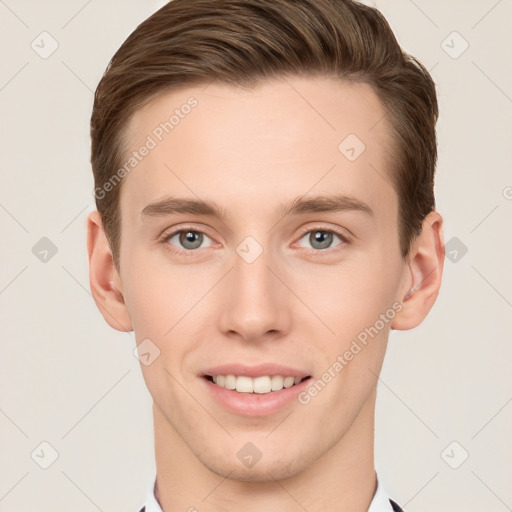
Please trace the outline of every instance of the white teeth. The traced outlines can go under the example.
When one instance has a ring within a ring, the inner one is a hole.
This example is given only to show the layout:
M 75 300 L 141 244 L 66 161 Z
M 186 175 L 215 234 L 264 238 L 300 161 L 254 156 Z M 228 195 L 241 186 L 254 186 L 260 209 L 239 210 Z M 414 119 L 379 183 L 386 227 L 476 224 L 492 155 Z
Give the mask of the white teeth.
M 284 378 L 281 376 L 273 376 L 271 380 L 271 390 L 273 391 L 277 391 L 282 389 L 283 388 Z
M 252 393 L 265 394 L 274 391 L 278 391 L 287 388 L 299 383 L 304 379 L 297 377 L 289 376 L 285 377 L 277 375 L 271 377 L 269 376 L 264 376 L 253 378 L 247 376 L 223 375 L 218 375 L 216 376 L 212 376 L 213 381 L 219 386 L 228 389 L 243 393 Z
M 239 376 L 236 380 L 236 390 L 239 392 L 252 393 L 253 391 L 253 379 L 249 377 L 243 376 Z
M 283 384 L 285 388 L 288 388 L 294 385 L 294 377 L 286 377 L 284 380 L 284 384 Z
M 253 392 L 262 394 L 265 393 L 269 393 L 271 390 L 271 378 L 268 376 L 264 376 L 253 379 L 252 378 L 253 384 Z
M 235 389 L 236 387 L 236 377 L 233 375 L 227 375 L 225 378 L 225 380 L 224 387 L 228 389 Z

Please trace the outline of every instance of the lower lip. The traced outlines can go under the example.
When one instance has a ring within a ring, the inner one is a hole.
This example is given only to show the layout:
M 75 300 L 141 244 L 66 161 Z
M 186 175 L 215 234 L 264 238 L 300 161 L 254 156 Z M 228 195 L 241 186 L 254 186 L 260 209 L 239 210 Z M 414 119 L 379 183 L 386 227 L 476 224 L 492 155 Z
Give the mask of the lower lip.
M 254 417 L 269 415 L 280 410 L 295 399 L 297 399 L 297 395 L 306 388 L 311 381 L 311 377 L 293 386 L 277 391 L 272 391 L 266 394 L 252 393 L 244 393 L 222 387 L 201 376 L 201 378 L 208 390 L 219 404 L 229 411 L 239 415 Z

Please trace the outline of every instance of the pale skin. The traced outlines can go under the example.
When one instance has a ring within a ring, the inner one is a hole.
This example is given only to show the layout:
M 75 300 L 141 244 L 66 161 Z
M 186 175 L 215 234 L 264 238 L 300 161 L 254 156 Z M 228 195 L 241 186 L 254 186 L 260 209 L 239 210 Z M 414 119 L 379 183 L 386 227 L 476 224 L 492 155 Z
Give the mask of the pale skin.
M 126 139 L 130 152 L 140 147 L 152 130 L 192 95 L 199 103 L 124 179 L 120 200 L 121 222 L 120 265 L 116 269 L 98 211 L 88 217 L 88 242 L 91 291 L 107 322 L 115 329 L 134 332 L 138 344 L 148 338 L 160 349 L 160 355 L 150 366 L 140 365 L 153 401 L 158 497 L 164 512 L 194 508 L 201 512 L 240 510 L 281 512 L 335 510 L 366 512 L 375 491 L 374 446 L 374 418 L 377 378 L 383 362 L 390 329 L 410 329 L 420 324 L 433 306 L 440 288 L 444 256 L 441 215 L 434 210 L 424 219 L 422 232 L 414 241 L 405 260 L 399 251 L 398 197 L 391 183 L 392 153 L 385 153 L 386 113 L 370 85 L 323 78 L 289 78 L 267 82 L 250 91 L 215 83 L 164 93 L 135 114 L 127 128 Z M 395 303 L 402 303 L 402 309 L 306 406 L 295 400 L 275 413 L 254 418 L 232 413 L 212 400 L 199 373 L 202 368 L 227 363 L 253 364 L 274 362 L 299 368 L 318 380 L 361 331 L 370 326 Z M 282 215 L 279 206 L 294 199 L 339 194 L 366 204 L 373 213 L 355 209 Z M 215 202 L 227 213 L 224 219 L 188 213 L 142 216 L 143 208 L 170 196 Z M 355 161 L 349 161 L 337 147 L 348 134 L 356 134 L 367 148 Z M 249 235 L 264 249 L 256 260 L 248 264 L 235 249 Z M 247 442 L 253 443 L 263 455 L 253 467 L 245 467 L 236 454 Z M 204 234 L 199 248 L 192 248 L 171 232 L 193 230 Z M 320 246 L 313 237 L 318 233 L 333 233 L 331 244 Z

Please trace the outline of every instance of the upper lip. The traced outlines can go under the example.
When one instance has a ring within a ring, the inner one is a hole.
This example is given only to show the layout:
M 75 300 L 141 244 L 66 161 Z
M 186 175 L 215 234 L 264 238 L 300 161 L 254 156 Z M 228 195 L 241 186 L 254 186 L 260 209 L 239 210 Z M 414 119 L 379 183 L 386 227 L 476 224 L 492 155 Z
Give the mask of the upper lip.
M 272 376 L 279 375 L 284 377 L 291 376 L 298 378 L 304 378 L 311 375 L 304 371 L 294 368 L 272 363 L 265 363 L 253 366 L 248 366 L 236 363 L 234 364 L 225 364 L 205 369 L 201 374 L 204 376 L 232 375 L 239 376 L 247 376 L 253 378 L 264 376 Z

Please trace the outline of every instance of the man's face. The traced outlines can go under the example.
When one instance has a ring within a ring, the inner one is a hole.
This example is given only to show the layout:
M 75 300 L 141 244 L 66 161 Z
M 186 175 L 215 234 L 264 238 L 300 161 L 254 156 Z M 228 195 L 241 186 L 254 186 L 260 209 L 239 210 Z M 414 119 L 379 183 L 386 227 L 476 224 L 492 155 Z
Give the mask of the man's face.
M 294 475 L 319 460 L 344 437 L 360 414 L 372 422 L 374 391 L 389 335 L 392 305 L 401 299 L 399 291 L 408 271 L 399 251 L 397 194 L 391 186 L 390 165 L 385 152 L 386 130 L 385 111 L 370 86 L 321 78 L 293 78 L 267 82 L 250 92 L 215 83 L 164 94 L 136 113 L 126 130 L 127 156 L 147 143 L 148 134 L 157 143 L 124 180 L 120 203 L 121 211 L 120 278 L 123 294 L 138 342 L 157 346 L 161 355 L 141 370 L 155 404 L 155 425 L 169 442 L 193 453 L 205 467 L 231 478 L 263 480 Z M 261 391 L 280 384 L 280 377 L 311 377 L 295 386 L 265 393 L 249 393 L 220 387 L 210 379 L 216 374 L 264 378 L 228 380 L 239 387 L 254 384 Z M 183 211 L 172 213 L 168 199 L 214 202 L 225 217 Z M 343 207 L 333 210 L 299 208 L 285 215 L 284 210 L 298 200 L 306 201 L 322 196 L 337 197 Z M 156 129 L 178 109 L 179 120 L 168 134 Z M 179 110 L 193 96 L 198 105 Z M 262 458 L 252 466 L 249 459 L 260 452 Z M 317 382 L 318 393 L 307 391 Z

